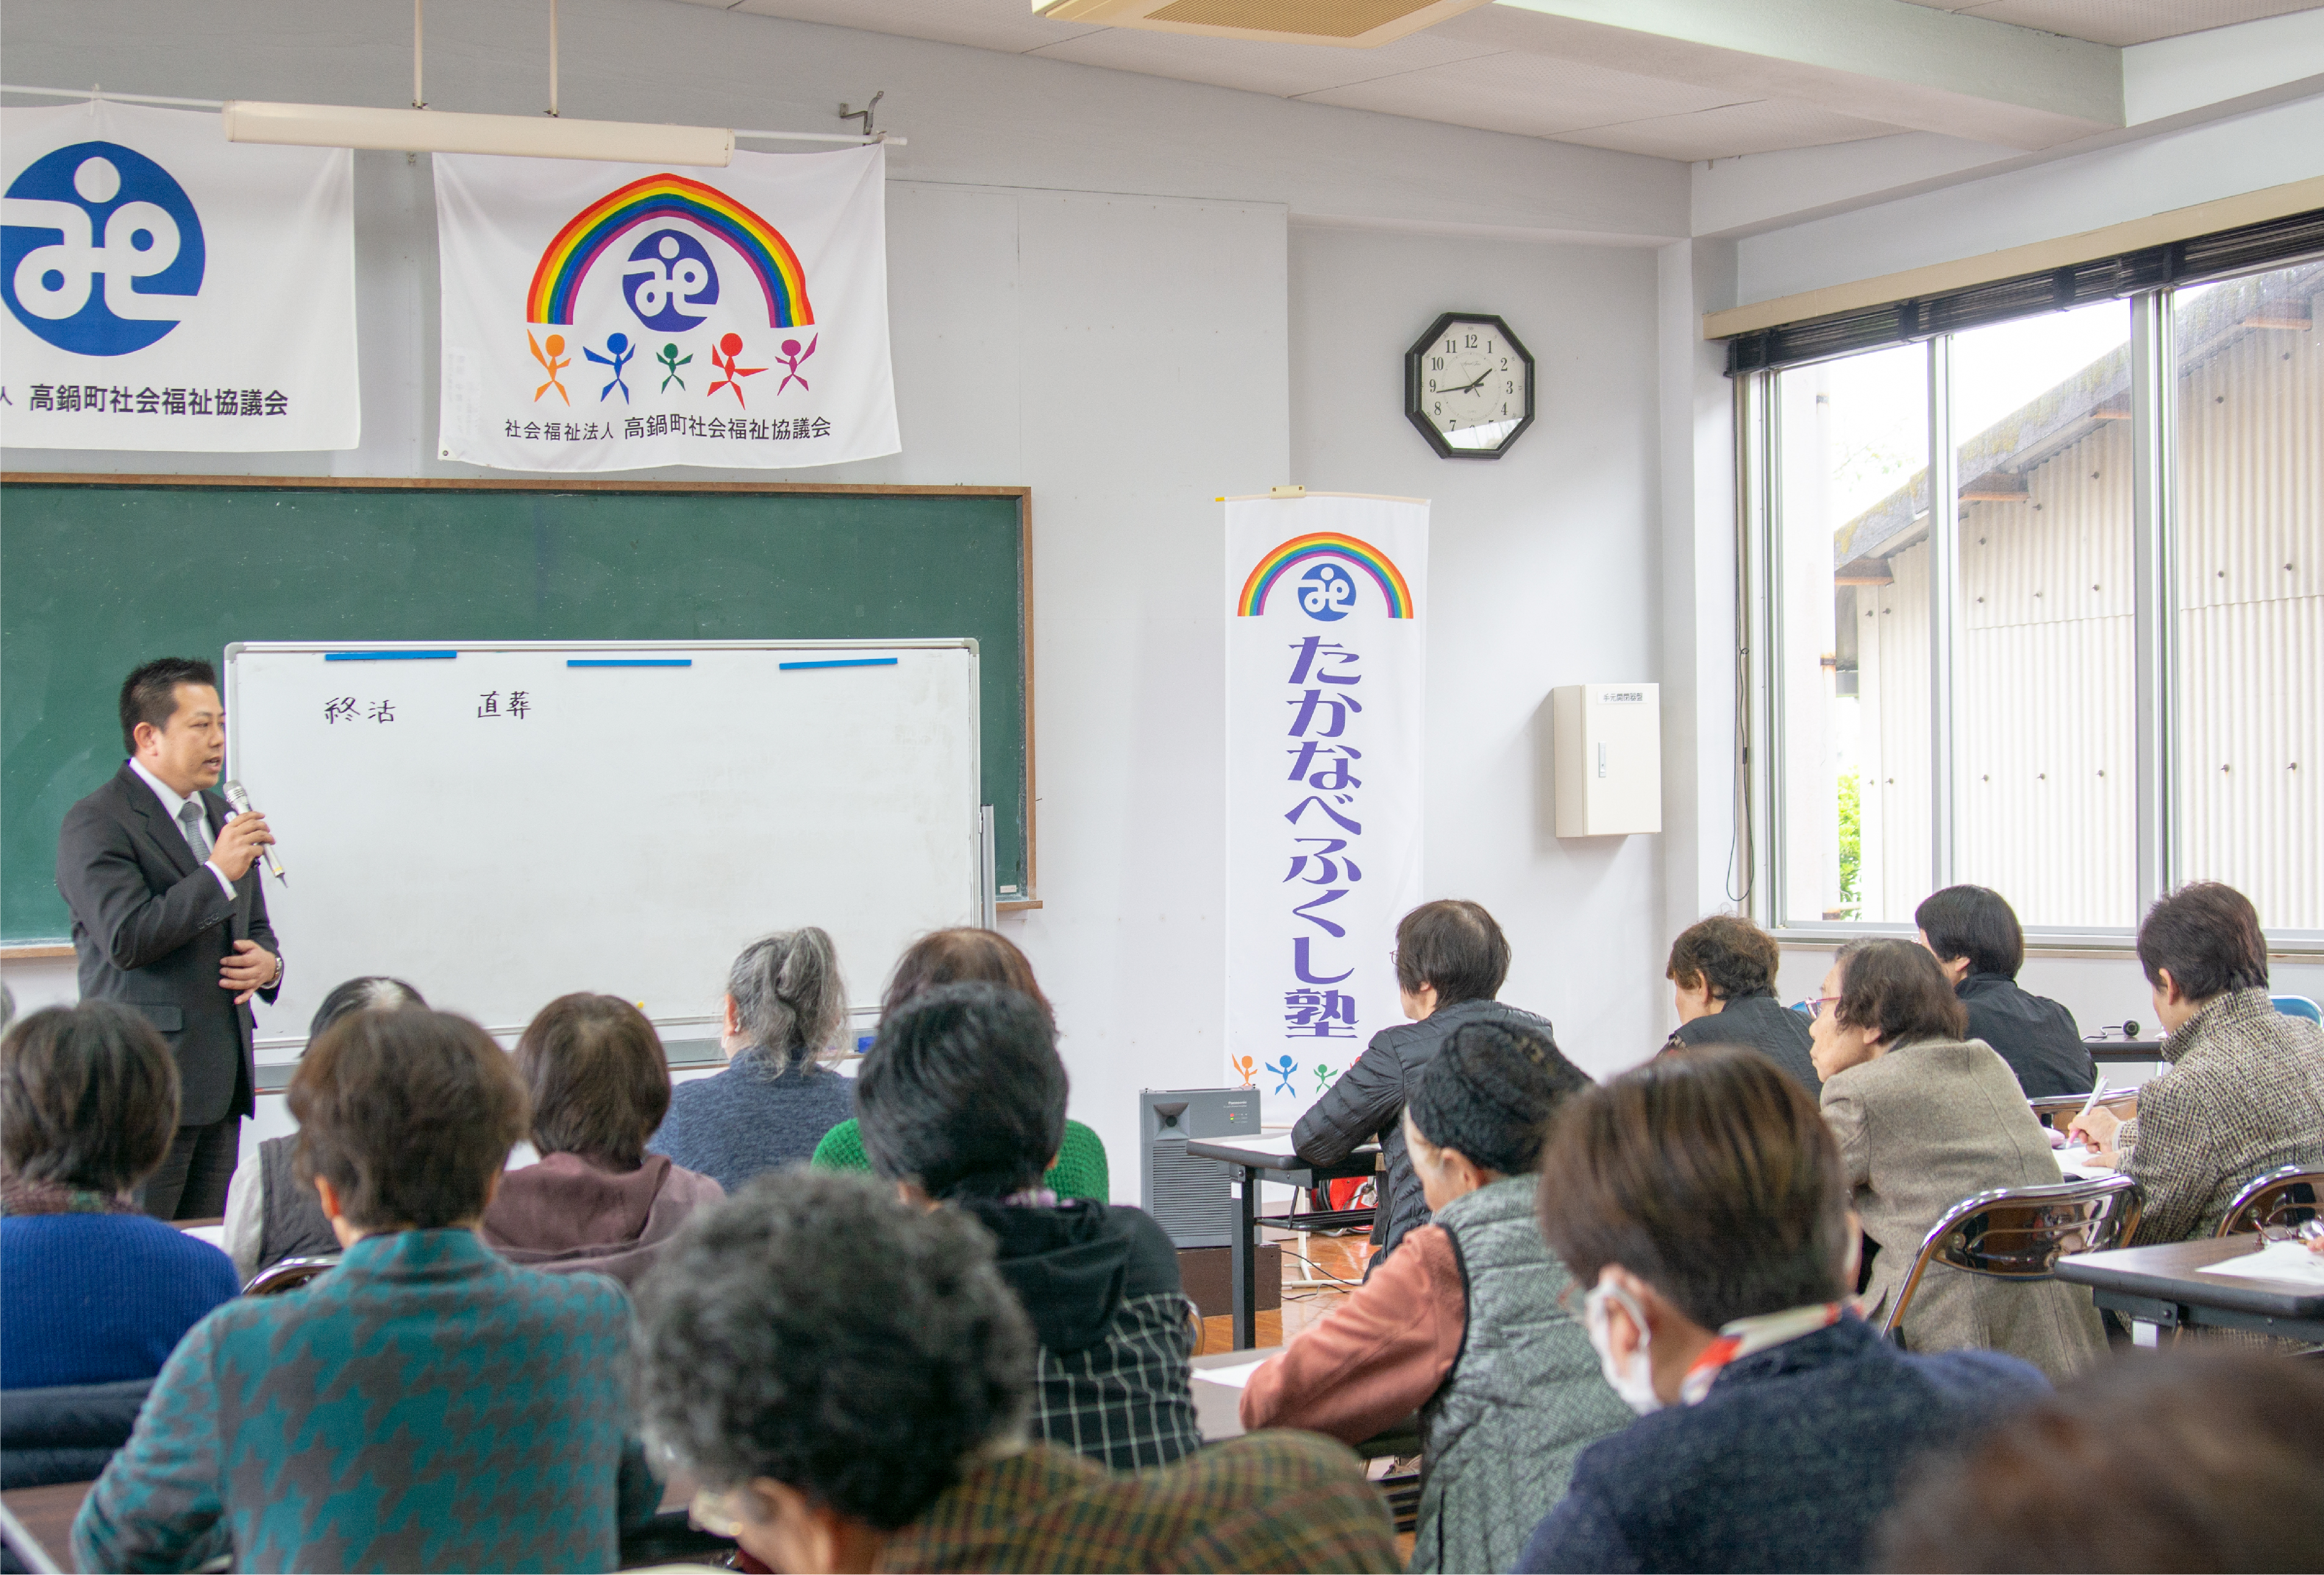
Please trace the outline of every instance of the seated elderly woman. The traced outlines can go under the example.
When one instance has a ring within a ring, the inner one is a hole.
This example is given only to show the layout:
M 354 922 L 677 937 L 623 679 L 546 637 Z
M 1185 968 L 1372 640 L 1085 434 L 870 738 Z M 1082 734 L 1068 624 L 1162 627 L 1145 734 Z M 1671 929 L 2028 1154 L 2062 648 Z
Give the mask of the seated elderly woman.
M 1547 1127 L 1561 1102 L 1591 1082 L 1529 1029 L 1487 1022 L 1458 1027 L 1419 1077 L 1403 1115 L 1406 1141 L 1433 1215 L 1342 1304 L 1249 1377 L 1240 1405 L 1245 1428 L 1296 1427 L 1358 1443 L 1420 1412 L 1424 1468 L 1412 1570 L 1507 1570 L 1544 1507 L 1561 1496 L 1581 1449 L 1628 1423 L 1631 1415 L 1604 1380 L 1579 1318 L 1563 1304 L 1573 1281 L 1544 1243 L 1535 1219 L 1536 1171 Z
M 852 1113 L 853 1084 L 826 1064 L 842 1053 L 848 1000 L 831 938 L 823 929 L 810 926 L 755 940 L 733 962 L 727 983 L 722 1046 L 729 1064 L 722 1073 L 678 1085 L 649 1150 L 716 1182 L 730 1194 L 763 1171 L 805 1162 L 826 1133 Z
M 1812 1026 L 1815 1063 L 1824 1078 L 1821 1110 L 1837 1138 L 1855 1210 L 1877 1252 L 1861 1304 L 1867 1317 L 1879 1320 L 1900 1291 L 1928 1234 L 1947 1209 L 1971 1194 L 1991 1189 L 2057 1184 L 2062 1178 L 2050 1142 L 2008 1064 L 1983 1042 L 1964 1039 L 1966 1011 L 1933 956 L 1918 944 L 1886 939 L 1856 942 L 1840 949 L 1824 981 Z M 2060 1379 L 2104 1353 L 2104 1329 L 2088 1289 L 2056 1280 L 2018 1282 L 1932 1264 L 1905 1310 L 1900 1328 L 1906 1349 L 1926 1352 L 1980 1347 L 2017 1356 Z
M 2266 944 L 2255 908 L 2243 894 L 2218 882 L 2197 882 L 2160 898 L 2140 926 L 2136 949 L 2166 1036 L 2162 1054 L 2171 1068 L 2140 1088 L 2136 1118 L 2122 1123 L 2101 1107 L 2074 1123 L 2086 1140 L 2137 1183 L 2145 1203 L 2133 1243 L 2162 1243 L 2215 1234 L 2235 1193 L 2250 1180 L 2281 1166 L 2324 1167 L 2324 1033 L 2315 1023 L 2277 1012 L 2269 998 Z
M 300 1129 L 297 1172 L 315 1190 L 346 1251 L 337 1267 L 292 1292 L 229 1302 L 196 1326 L 162 1369 L 129 1441 L 96 1482 L 73 1523 L 72 1549 L 81 1570 L 196 1570 L 216 1560 L 243 1570 L 609 1570 L 616 1563 L 620 1525 L 650 1515 L 660 1496 L 627 1431 L 628 1300 L 618 1286 L 595 1276 L 549 1276 L 505 1262 L 474 1234 L 526 1124 L 526 1096 L 506 1054 L 473 1021 L 414 1009 L 350 1014 L 305 1051 L 287 1096 Z
M 1026 995 L 1054 1020 L 1054 1014 L 1024 953 L 1006 937 L 991 930 L 964 926 L 934 931 L 913 943 L 899 959 L 881 1001 L 883 1022 L 925 991 L 944 984 L 972 982 L 994 983 Z M 1111 1202 L 1108 1160 L 1102 1139 L 1085 1124 L 1068 1119 L 1056 1158 L 1043 1178 L 1043 1185 L 1062 1198 Z M 852 1118 L 835 1126 L 816 1148 L 811 1164 L 818 1169 L 869 1171 L 858 1122 Z
M 1167 1468 L 1120 1472 L 1026 1436 L 1035 1398 L 1036 1331 L 994 1264 L 991 1235 L 960 1211 L 910 1209 L 865 1178 L 810 1172 L 775 1174 L 696 1217 L 639 1291 L 636 1367 L 649 1436 L 702 1486 L 693 1510 L 700 1524 L 736 1538 L 757 1565 L 802 1575 L 841 1570 L 1391 1570 L 1397 1567 L 1385 1503 L 1344 1445 L 1291 1431 L 1256 1433 L 1204 1448 Z
M 139 1184 L 160 1165 L 176 1132 L 180 1101 L 178 1069 L 163 1040 L 141 1013 L 114 1002 L 93 1001 L 36 1012 L 13 1027 L 0 1043 L 0 1381 L 14 1390 L 152 1378 L 189 1327 L 238 1290 L 231 1265 L 217 1249 L 142 1212 L 134 1198 Z
M 257 1146 L 256 1163 L 238 1166 L 230 1184 L 225 1208 L 223 1245 L 243 1283 L 248 1283 L 258 1272 L 290 1258 L 337 1255 L 340 1246 L 312 1188 L 298 1183 L 293 1173 L 297 1134 L 263 1138 Z M 327 994 L 310 1020 L 309 1044 L 313 1044 L 333 1024 L 353 1012 L 428 1006 L 419 991 L 404 981 L 386 976 L 363 976 L 346 981 Z
M 1776 1001 L 1774 987 L 1781 953 L 1775 941 L 1746 916 L 1721 914 L 1703 919 L 1685 929 L 1673 944 L 1666 967 L 1680 1024 L 1664 1048 L 1670 1052 L 1714 1044 L 1745 1045 L 1762 1051 L 1801 1083 L 1812 1098 L 1821 1092 L 1821 1082 L 1811 1056 L 1808 1018 Z
M 1883 1340 L 1845 1305 L 1855 1275 L 1855 1236 L 1837 1144 L 1805 1092 L 1758 1052 L 1725 1046 L 1663 1056 L 1568 1101 L 1545 1147 L 1540 1209 L 1546 1239 L 1587 1293 L 1584 1317 L 1610 1384 L 1641 1419 L 1582 1453 L 1566 1496 L 1532 1533 L 1517 1570 L 1842 1570 L 1865 1569 L 1873 1529 L 1895 1497 L 1902 1471 L 1923 1451 L 1950 1445 L 2047 1390 L 2041 1374 L 2012 1358 L 1978 1350 L 1911 1356 Z
M 554 999 L 537 1015 L 519 1040 L 512 1058 L 529 1095 L 531 1140 L 540 1162 L 507 1172 L 479 1228 L 481 1239 L 512 1261 L 551 1273 L 596 1271 L 633 1285 L 693 1209 L 724 1195 L 718 1183 L 643 1150 L 671 1102 L 672 1086 L 659 1038 L 638 1008 L 614 996 L 576 992 Z

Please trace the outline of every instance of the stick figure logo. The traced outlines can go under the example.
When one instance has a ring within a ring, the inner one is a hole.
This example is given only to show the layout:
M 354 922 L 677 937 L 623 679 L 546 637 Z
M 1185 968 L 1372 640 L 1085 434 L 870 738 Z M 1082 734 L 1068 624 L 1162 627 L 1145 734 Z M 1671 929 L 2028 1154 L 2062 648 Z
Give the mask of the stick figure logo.
M 613 378 L 600 391 L 601 403 L 617 386 L 622 392 L 625 403 L 630 402 L 630 391 L 623 379 L 623 367 L 638 352 L 625 334 L 616 332 L 609 335 L 604 355 L 585 346 L 584 353 L 589 361 L 610 367 Z
M 660 391 L 666 391 L 674 381 L 682 391 L 686 386 L 678 369 L 690 364 L 694 357 L 690 354 L 681 357 L 674 342 L 666 344 L 656 358 L 657 364 L 664 369 L 666 374 L 660 385 Z
M 739 405 L 746 405 L 739 379 L 762 372 L 765 368 L 740 368 L 737 364 L 744 342 L 739 334 L 729 332 L 722 336 L 713 353 L 714 366 L 727 375 L 712 383 L 705 392 L 712 396 L 722 388 L 732 388 Z
M 546 370 L 548 380 L 537 387 L 533 398 L 538 402 L 549 389 L 554 388 L 567 405 L 570 405 L 569 394 L 560 381 L 561 371 L 571 364 L 571 358 L 562 355 L 567 344 L 561 335 L 552 333 L 546 336 L 545 345 L 536 342 L 529 328 L 527 332 L 528 344 L 534 359 Z
M 813 355 L 819 342 L 819 334 L 813 337 L 803 351 L 796 339 L 785 339 L 780 345 L 781 357 L 788 368 L 786 376 L 778 386 L 778 394 L 785 391 L 792 381 L 798 382 L 803 390 L 811 389 L 808 382 L 799 372 L 800 364 Z
M 1277 1062 L 1268 1064 L 1267 1069 L 1277 1078 L 1278 1085 L 1276 1091 L 1280 1093 L 1296 1095 L 1296 1089 L 1292 1080 L 1300 1069 L 1292 1056 L 1286 1053 Z
M 1231 1065 L 1236 1075 L 1240 1077 L 1243 1087 L 1251 1087 L 1256 1085 L 1257 1063 L 1255 1057 L 1245 1055 L 1231 1057 Z
M 113 357 L 146 347 L 170 333 L 189 313 L 204 279 L 206 254 L 201 222 L 183 188 L 161 166 L 134 150 L 111 142 L 93 141 L 57 149 L 27 166 L 7 188 L 0 233 L 0 297 L 16 320 L 42 341 L 76 355 Z

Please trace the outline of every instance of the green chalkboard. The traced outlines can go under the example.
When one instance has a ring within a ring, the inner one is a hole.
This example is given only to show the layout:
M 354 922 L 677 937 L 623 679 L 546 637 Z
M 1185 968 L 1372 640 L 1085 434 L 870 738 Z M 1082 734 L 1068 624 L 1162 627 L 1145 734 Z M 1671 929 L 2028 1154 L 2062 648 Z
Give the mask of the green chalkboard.
M 0 486 L 0 941 L 17 944 L 67 936 L 70 921 L 53 881 L 56 834 L 66 809 L 119 768 L 118 685 L 137 663 L 159 655 L 200 656 L 220 665 L 229 642 L 270 640 L 976 638 L 980 646 L 983 791 L 998 823 L 997 885 L 1032 894 L 1027 493 L 1000 488 L 764 487 L 744 484 L 326 482 L 145 477 L 128 483 L 16 476 Z M 651 769 L 651 761 L 622 762 L 614 747 L 609 769 Z

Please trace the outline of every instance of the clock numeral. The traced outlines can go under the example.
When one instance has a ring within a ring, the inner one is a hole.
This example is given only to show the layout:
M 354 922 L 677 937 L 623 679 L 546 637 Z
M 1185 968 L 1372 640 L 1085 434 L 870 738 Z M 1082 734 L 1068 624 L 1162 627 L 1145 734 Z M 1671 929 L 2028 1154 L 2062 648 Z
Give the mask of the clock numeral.
M 1447 353 L 1456 352 L 1459 347 L 1455 340 L 1449 336 L 1444 342 L 1444 348 Z
M 1427 381 L 1427 387 L 1430 391 L 1435 391 L 1438 387 L 1437 380 L 1433 377 Z
M 1505 382 L 1505 393 L 1515 393 L 1515 385 L 1513 381 Z
M 1500 370 L 1507 371 L 1509 365 L 1509 362 L 1508 357 L 1505 355 L 1500 358 Z
M 1432 401 L 1431 410 L 1434 415 L 1441 416 L 1443 412 L 1442 401 Z
M 1480 340 L 1477 334 L 1471 333 L 1466 336 L 1466 346 L 1470 348 L 1477 348 Z
M 1444 358 L 1441 356 L 1431 357 L 1430 371 L 1440 371 L 1443 369 Z

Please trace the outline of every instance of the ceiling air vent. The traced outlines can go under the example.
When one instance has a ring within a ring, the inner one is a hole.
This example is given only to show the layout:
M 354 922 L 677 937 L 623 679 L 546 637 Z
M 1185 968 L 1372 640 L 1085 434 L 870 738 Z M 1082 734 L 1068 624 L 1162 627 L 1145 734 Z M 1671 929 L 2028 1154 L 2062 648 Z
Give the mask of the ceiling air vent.
M 1032 12 L 1049 20 L 1096 23 L 1122 27 L 1239 39 L 1370 48 L 1398 39 L 1484 4 L 1488 0 L 1032 0 Z

